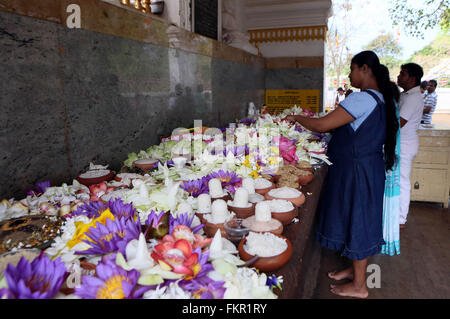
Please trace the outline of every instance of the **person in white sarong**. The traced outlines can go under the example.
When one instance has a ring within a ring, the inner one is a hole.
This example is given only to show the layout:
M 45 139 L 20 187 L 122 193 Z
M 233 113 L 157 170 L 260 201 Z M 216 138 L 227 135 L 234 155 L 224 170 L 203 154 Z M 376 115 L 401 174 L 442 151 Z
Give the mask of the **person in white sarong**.
M 421 79 L 423 75 L 423 70 L 420 65 L 413 63 L 408 63 L 401 66 L 401 70 L 397 78 L 398 85 L 404 90 L 401 94 L 399 104 L 400 126 L 400 139 L 401 143 L 400 164 L 400 213 L 399 220 L 400 228 L 405 227 L 409 210 L 411 190 L 410 175 L 412 163 L 418 151 L 419 141 L 417 130 L 421 121 L 424 104 L 423 98 L 420 89 Z

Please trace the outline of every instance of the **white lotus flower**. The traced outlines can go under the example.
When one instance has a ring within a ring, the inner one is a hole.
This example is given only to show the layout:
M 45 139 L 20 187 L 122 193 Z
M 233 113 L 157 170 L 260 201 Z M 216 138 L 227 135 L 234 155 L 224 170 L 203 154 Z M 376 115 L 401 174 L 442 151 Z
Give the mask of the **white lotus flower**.
M 222 259 L 229 264 L 237 266 L 245 264 L 246 263 L 234 255 L 237 251 L 234 245 L 226 239 L 222 238 L 220 230 L 217 231 L 210 245 L 209 251 L 210 251 L 209 259 L 211 260 Z
M 159 286 L 158 285 L 156 289 L 147 291 L 143 296 L 143 299 L 189 299 L 193 296 L 187 291 L 186 291 L 179 287 L 178 282 L 173 282 L 168 285 L 163 287 Z
M 267 276 L 264 274 L 259 275 L 252 269 L 245 267 L 237 268 L 236 274 L 228 273 L 225 276 L 225 282 L 224 286 L 226 290 L 224 295 L 224 299 L 276 299 L 277 297 L 266 284 Z

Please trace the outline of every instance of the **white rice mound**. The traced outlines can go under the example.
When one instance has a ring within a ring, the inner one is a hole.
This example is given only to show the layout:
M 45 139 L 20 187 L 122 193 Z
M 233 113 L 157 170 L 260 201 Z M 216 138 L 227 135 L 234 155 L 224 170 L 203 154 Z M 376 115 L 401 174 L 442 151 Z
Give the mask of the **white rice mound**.
M 288 247 L 286 239 L 277 236 L 269 232 L 261 233 L 256 233 L 250 231 L 248 236 L 246 237 L 246 241 L 243 247 L 245 251 L 249 254 L 254 256 L 257 255 L 260 257 L 269 257 L 276 256 L 284 252 Z

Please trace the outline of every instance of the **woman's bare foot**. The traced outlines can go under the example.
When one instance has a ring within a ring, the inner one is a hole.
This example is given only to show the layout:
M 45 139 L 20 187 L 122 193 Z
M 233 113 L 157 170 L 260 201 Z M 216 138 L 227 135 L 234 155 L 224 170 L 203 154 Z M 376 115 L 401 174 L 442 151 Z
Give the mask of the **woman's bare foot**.
M 329 278 L 339 281 L 340 280 L 346 279 L 353 280 L 354 275 L 353 274 L 354 271 L 352 266 L 350 267 L 345 269 L 341 271 L 337 271 L 329 272 L 328 275 Z
M 337 295 L 345 297 L 350 297 L 359 298 L 363 299 L 368 297 L 368 291 L 365 285 L 361 287 L 357 287 L 354 283 L 353 281 L 345 284 L 335 285 L 330 285 L 331 289 L 331 292 Z

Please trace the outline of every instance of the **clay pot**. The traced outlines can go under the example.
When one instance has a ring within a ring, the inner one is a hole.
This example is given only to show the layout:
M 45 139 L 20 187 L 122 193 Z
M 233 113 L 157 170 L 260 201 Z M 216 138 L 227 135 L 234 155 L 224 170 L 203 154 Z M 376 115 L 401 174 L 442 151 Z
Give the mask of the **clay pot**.
M 267 193 L 271 190 L 277 187 L 276 186 L 272 181 L 272 186 L 266 188 L 260 189 L 256 189 L 255 187 L 255 192 L 261 195 L 265 195 Z
M 227 238 L 227 234 L 225 229 L 224 227 L 224 223 L 214 224 L 209 222 L 205 220 L 205 227 L 203 228 L 207 237 L 213 238 L 215 235 L 218 229 L 220 229 L 221 235 L 223 238 Z
M 84 173 L 80 173 L 76 178 L 77 181 L 82 184 L 89 187 L 91 185 L 98 184 L 104 181 L 109 181 L 113 179 L 115 175 L 115 172 L 111 170 L 109 174 L 98 177 L 92 178 L 83 178 L 79 176 L 83 174 Z
M 281 178 L 281 175 L 274 175 L 273 177 L 272 175 L 271 181 L 273 184 L 277 184 L 278 183 L 280 178 Z
M 270 193 L 268 193 L 264 195 L 266 200 L 278 199 L 287 200 L 291 202 L 294 206 L 299 207 L 305 202 L 306 198 L 304 194 L 303 193 L 299 196 L 295 198 L 285 198 L 273 197 L 268 194 Z
M 191 154 L 189 153 L 185 154 L 177 153 L 173 153 L 172 156 L 172 161 L 173 159 L 173 158 L 182 157 L 186 158 L 186 160 L 187 162 L 191 160 L 192 158 Z
M 290 259 L 292 255 L 293 250 L 292 249 L 292 245 L 289 240 L 285 237 L 281 235 L 275 235 L 285 239 L 286 239 L 287 247 L 285 251 L 278 255 L 270 257 L 261 257 L 254 262 L 251 266 L 256 268 L 263 272 L 271 272 L 276 270 L 280 268 L 287 263 Z M 244 246 L 247 238 L 243 238 L 239 244 L 238 249 L 240 257 L 243 261 L 250 260 L 256 256 L 251 255 L 245 251 Z
M 311 172 L 308 173 L 310 174 L 298 175 L 298 182 L 302 185 L 304 186 L 308 184 L 313 180 L 314 176 L 315 175 Z
M 298 209 L 295 205 L 294 208 L 291 210 L 286 212 L 278 213 L 272 213 L 272 218 L 279 220 L 284 226 L 287 225 L 292 222 L 292 219 L 298 216 Z
M 255 204 L 253 204 L 249 207 L 244 207 L 246 208 L 232 206 L 228 204 L 228 208 L 229 210 L 234 212 L 235 213 L 237 218 L 241 218 L 244 219 L 249 217 L 255 214 Z
M 279 222 L 279 226 L 277 228 L 269 230 L 262 230 L 264 231 L 259 230 L 255 230 L 250 227 L 249 226 L 250 231 L 254 232 L 259 233 L 269 232 L 274 234 L 277 235 L 281 235 L 284 229 L 283 225 L 281 222 L 274 218 L 271 218 Z M 242 223 L 246 226 L 247 226 L 245 221 Z M 249 221 L 249 218 L 253 218 L 251 217 L 250 217 L 245 220 Z M 250 223 L 251 225 L 251 222 Z
M 313 166 L 308 162 L 304 161 L 300 161 L 302 162 L 297 163 L 296 168 L 297 168 L 301 170 L 306 171 L 313 172 L 314 170 Z
M 205 214 L 209 214 L 207 213 L 202 213 L 196 212 L 195 214 L 199 219 L 202 224 L 206 224 L 206 221 L 204 217 Z
M 132 165 L 141 169 L 145 171 L 151 170 L 152 169 L 157 165 L 158 161 L 156 159 L 155 162 L 149 163 L 151 162 L 139 162 L 142 160 L 135 160 Z
M 215 198 L 211 197 L 211 202 L 213 202 L 213 201 L 221 199 L 225 201 L 226 203 L 228 200 L 232 200 L 231 196 L 228 193 L 227 195 L 223 195 L 225 196 Z

